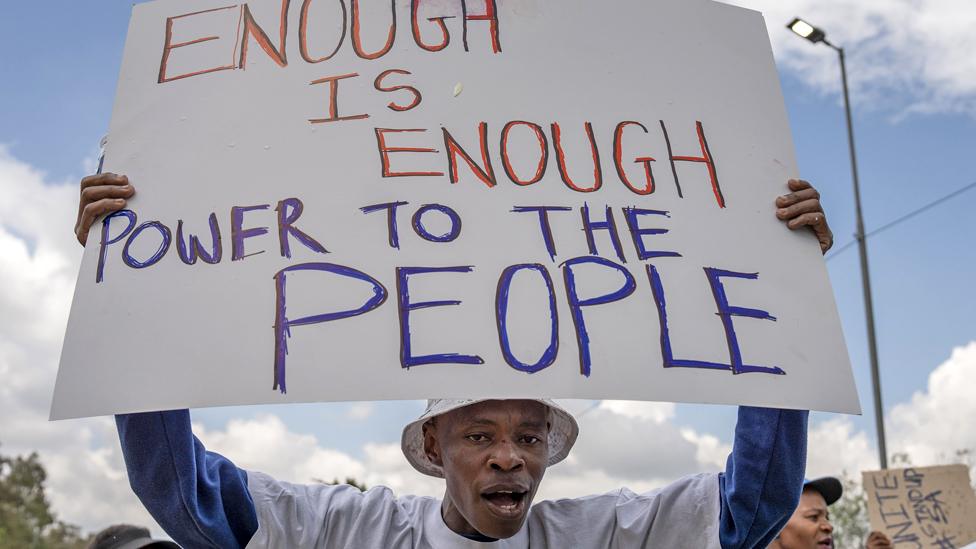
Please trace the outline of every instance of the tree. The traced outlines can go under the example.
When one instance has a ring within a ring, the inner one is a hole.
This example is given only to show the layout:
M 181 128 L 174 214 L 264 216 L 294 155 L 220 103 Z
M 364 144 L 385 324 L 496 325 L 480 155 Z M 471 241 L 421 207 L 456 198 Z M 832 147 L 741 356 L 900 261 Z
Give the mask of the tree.
M 82 549 L 87 543 L 88 539 L 81 536 L 79 527 L 65 523 L 57 519 L 46 497 L 44 489 L 46 473 L 36 452 L 26 457 L 21 456 L 9 457 L 0 454 L 0 549 Z
M 839 549 L 862 549 L 864 542 L 869 532 L 869 521 L 867 507 L 867 498 L 859 482 L 846 476 L 841 478 L 843 485 L 843 496 L 830 507 L 831 522 L 834 527 L 833 537 L 835 546 Z

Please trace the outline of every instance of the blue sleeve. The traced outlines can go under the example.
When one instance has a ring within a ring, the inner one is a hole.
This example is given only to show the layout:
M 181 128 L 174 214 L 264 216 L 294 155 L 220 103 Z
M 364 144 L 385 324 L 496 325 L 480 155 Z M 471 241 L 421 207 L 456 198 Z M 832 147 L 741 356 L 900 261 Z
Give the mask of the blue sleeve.
M 245 546 L 257 530 L 257 517 L 247 486 L 247 474 L 221 455 L 207 451 L 199 440 L 191 433 L 189 410 L 117 415 L 116 420 L 130 485 L 152 516 L 177 543 L 186 548 L 210 547 L 233 548 Z
M 804 480 L 806 457 L 808 411 L 748 407 L 739 407 L 733 450 L 727 461 L 726 471 L 719 476 L 721 505 L 720 518 L 720 541 L 723 549 L 764 548 L 775 538 L 789 519 L 798 504 Z

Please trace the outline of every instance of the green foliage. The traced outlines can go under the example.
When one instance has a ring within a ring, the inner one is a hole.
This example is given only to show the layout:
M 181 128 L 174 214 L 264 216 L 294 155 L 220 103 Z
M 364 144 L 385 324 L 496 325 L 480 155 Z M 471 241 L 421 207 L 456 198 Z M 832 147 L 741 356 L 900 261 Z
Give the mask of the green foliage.
M 859 482 L 845 476 L 841 478 L 844 489 L 842 498 L 830 506 L 830 512 L 831 522 L 834 527 L 833 535 L 835 547 L 839 549 L 861 549 L 869 532 L 869 521 L 866 496 Z
M 26 457 L 21 456 L 9 457 L 0 454 L 0 549 L 83 549 L 87 543 L 87 538 L 82 538 L 79 527 L 58 521 L 44 493 L 46 473 L 35 452 Z

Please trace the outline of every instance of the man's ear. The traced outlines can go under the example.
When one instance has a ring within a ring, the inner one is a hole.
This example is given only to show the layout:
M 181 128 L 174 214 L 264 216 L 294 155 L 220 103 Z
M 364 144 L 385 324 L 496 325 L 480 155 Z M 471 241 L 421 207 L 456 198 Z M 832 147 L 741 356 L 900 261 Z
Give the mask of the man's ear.
M 443 463 L 440 451 L 440 446 L 437 434 L 437 427 L 435 421 L 431 420 L 422 425 L 424 441 L 424 451 L 428 459 L 435 465 L 443 467 Z

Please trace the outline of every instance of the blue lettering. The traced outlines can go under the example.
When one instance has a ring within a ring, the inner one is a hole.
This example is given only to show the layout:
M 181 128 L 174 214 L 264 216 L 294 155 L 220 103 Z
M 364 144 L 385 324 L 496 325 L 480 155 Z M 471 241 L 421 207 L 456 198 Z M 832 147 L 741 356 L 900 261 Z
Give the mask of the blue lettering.
M 279 390 L 282 394 L 286 393 L 286 358 L 288 353 L 287 342 L 292 327 L 328 322 L 357 316 L 371 311 L 384 303 L 388 295 L 386 288 L 378 281 L 364 272 L 346 266 L 329 263 L 305 263 L 287 267 L 277 272 L 274 277 L 276 290 L 276 311 L 274 327 L 275 341 L 274 382 L 273 389 Z M 372 286 L 373 296 L 356 309 L 318 314 L 295 319 L 288 319 L 286 315 L 286 274 L 297 271 L 316 271 L 330 273 L 362 281 Z
M 558 350 L 558 318 L 553 281 L 546 268 L 540 264 L 519 264 L 507 267 L 500 276 L 496 297 L 496 317 L 500 346 L 506 361 L 509 365 L 518 370 L 529 373 L 534 373 L 548 367 L 555 361 Z M 521 270 L 533 270 L 539 272 L 546 286 L 549 298 L 550 334 L 550 343 L 540 358 L 535 364 L 527 364 L 520 361 L 511 350 L 507 325 L 507 318 L 510 287 L 515 274 Z
M 100 283 L 103 280 L 105 260 L 108 246 L 118 242 L 124 238 L 131 232 L 137 221 L 137 215 L 131 210 L 124 209 L 113 213 L 105 217 L 102 223 L 101 236 L 101 240 L 99 246 L 99 257 L 96 272 L 96 283 Z M 128 221 L 126 228 L 115 238 L 109 239 L 110 226 L 112 220 L 119 217 L 125 217 Z
M 585 256 L 571 259 L 563 263 L 563 272 L 569 306 L 572 314 L 580 356 L 580 366 L 581 374 L 588 377 L 591 369 L 591 359 L 589 345 L 589 338 L 583 315 L 583 307 L 598 305 L 614 302 L 627 297 L 635 290 L 636 286 L 634 278 L 624 266 L 598 256 Z M 576 278 L 574 267 L 581 264 L 597 264 L 618 271 L 624 278 L 624 284 L 616 291 L 606 294 L 585 299 L 580 299 L 576 284 Z
M 411 347 L 410 312 L 414 310 L 436 307 L 451 306 L 462 304 L 460 300 L 450 300 L 419 302 L 411 302 L 409 294 L 409 276 L 431 273 L 465 273 L 470 272 L 474 269 L 469 266 L 432 268 L 424 267 L 397 267 L 398 314 L 400 323 L 401 359 L 401 366 L 405 368 L 427 364 L 483 364 L 484 360 L 480 356 L 451 353 L 447 353 L 413 356 Z
M 151 221 L 139 225 L 129 236 L 124 246 L 122 258 L 124 263 L 130 267 L 138 269 L 149 267 L 161 260 L 168 250 L 171 242 L 171 233 L 170 229 L 158 221 Z M 148 258 L 144 261 L 137 260 L 130 255 L 130 246 L 141 233 L 150 227 L 157 230 L 161 236 L 161 241 L 157 250 Z

